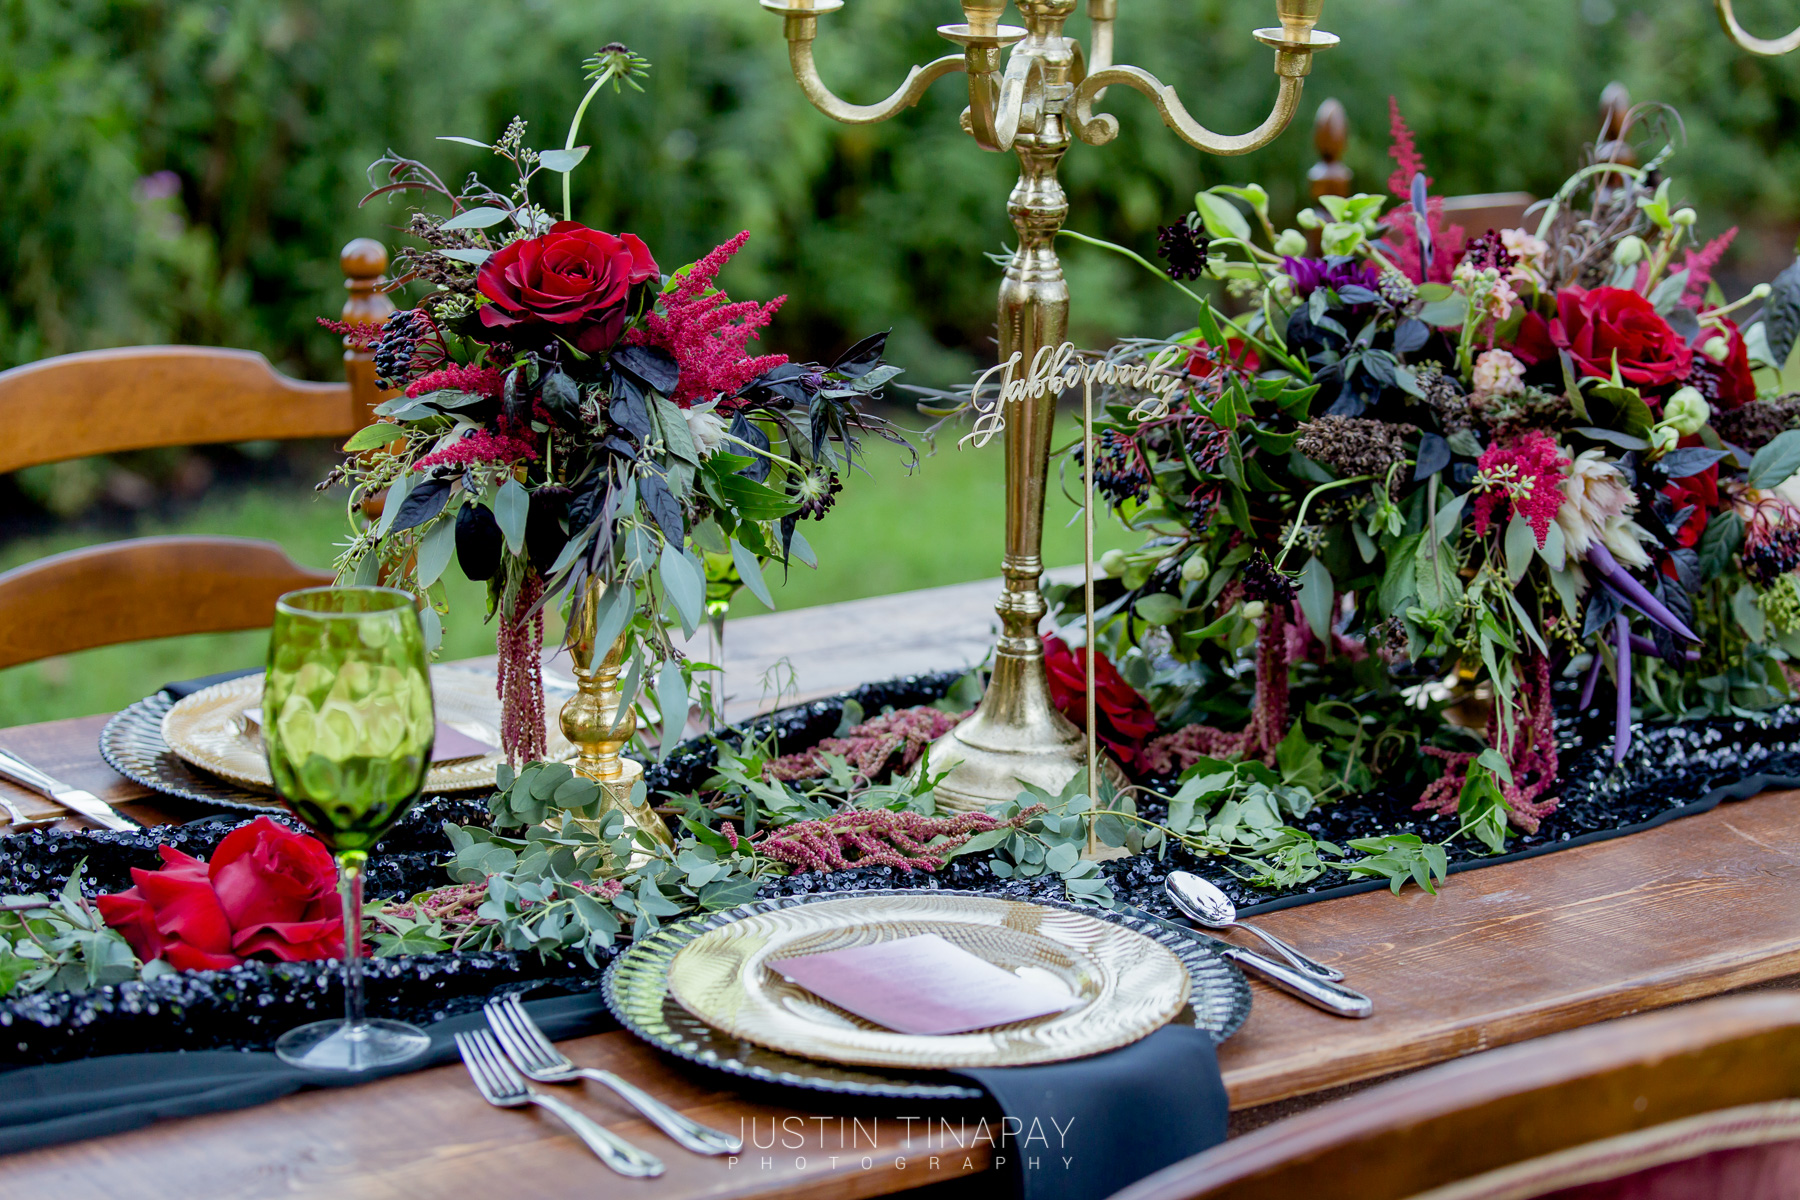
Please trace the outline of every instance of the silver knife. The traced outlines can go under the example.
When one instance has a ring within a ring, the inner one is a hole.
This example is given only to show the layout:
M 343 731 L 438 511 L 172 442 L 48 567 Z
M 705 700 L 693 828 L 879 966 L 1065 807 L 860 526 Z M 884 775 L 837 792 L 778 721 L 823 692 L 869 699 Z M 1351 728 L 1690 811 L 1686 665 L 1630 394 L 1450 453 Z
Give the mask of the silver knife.
M 90 792 L 64 784 L 4 750 L 0 750 L 0 776 L 38 793 L 106 828 L 124 831 L 137 831 L 142 827 L 124 816 Z
M 1202 942 L 1219 955 L 1256 973 L 1278 988 L 1334 1015 L 1357 1019 L 1371 1017 L 1374 1011 L 1373 1000 L 1360 992 L 1295 969 L 1259 953 L 1210 936 L 1178 923 L 1161 918 L 1130 905 L 1119 903 L 1115 907 L 1159 926 Z

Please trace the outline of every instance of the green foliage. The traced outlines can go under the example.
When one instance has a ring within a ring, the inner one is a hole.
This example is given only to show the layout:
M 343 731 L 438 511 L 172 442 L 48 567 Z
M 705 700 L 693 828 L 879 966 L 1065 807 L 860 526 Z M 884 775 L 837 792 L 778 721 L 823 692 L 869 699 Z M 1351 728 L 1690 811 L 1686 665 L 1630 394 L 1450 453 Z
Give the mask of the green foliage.
M 1109 906 L 1114 896 L 1097 863 L 1081 857 L 1088 844 L 1090 828 L 1103 846 L 1139 849 L 1134 809 L 1128 796 L 1105 795 L 1111 788 L 1103 789 L 1103 803 L 1097 807 L 1088 792 L 1085 772 L 1078 773 L 1057 796 L 1030 786 L 1011 804 L 988 806 L 989 815 L 1010 822 L 1038 805 L 1044 809 L 1015 828 L 1002 828 L 975 835 L 957 851 L 957 857 L 992 851 L 987 866 L 1001 879 L 1060 876 L 1069 900 Z
M 149 978 L 171 969 L 161 960 L 143 968 L 122 936 L 106 926 L 97 909 L 82 896 L 80 882 L 84 864 L 76 868 L 55 898 L 41 894 L 0 897 L 0 997 L 43 991 L 79 991 L 143 976 Z

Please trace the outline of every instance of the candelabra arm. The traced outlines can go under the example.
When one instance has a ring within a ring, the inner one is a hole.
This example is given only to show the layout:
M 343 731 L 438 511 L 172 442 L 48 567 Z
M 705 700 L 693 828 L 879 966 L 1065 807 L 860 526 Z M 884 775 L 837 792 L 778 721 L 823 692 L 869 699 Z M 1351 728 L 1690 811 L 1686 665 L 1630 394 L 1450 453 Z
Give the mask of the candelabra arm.
M 814 58 L 811 39 L 800 40 L 790 39 L 790 61 L 794 75 L 807 99 L 819 110 L 836 121 L 851 124 L 870 124 L 884 121 L 917 104 L 932 83 L 944 76 L 964 69 L 964 56 L 960 54 L 947 55 L 922 66 L 914 65 L 902 85 L 887 99 L 872 105 L 859 105 L 846 102 L 834 94 L 821 79 Z
M 1303 76 L 1282 75 L 1275 105 L 1263 124 L 1242 135 L 1219 135 L 1193 119 L 1173 89 L 1139 67 L 1117 66 L 1090 73 L 1075 92 L 1069 117 L 1073 132 L 1084 142 L 1101 146 L 1116 138 L 1120 124 L 1112 114 L 1093 114 L 1092 107 L 1102 92 L 1112 85 L 1128 86 L 1146 95 L 1156 106 L 1166 125 L 1192 146 L 1213 155 L 1229 156 L 1246 154 L 1267 145 L 1285 129 L 1297 111 L 1303 88 Z
M 1118 0 L 1089 0 L 1088 10 L 1091 28 L 1091 49 L 1086 66 L 1088 71 L 1097 72 L 1111 68 L 1114 60 L 1115 34 L 1114 28 L 1118 7 Z
M 1733 0 L 1715 0 L 1715 7 L 1721 24 L 1728 36 L 1740 47 L 1753 53 L 1766 56 L 1782 56 L 1800 48 L 1800 28 L 1779 39 L 1764 39 L 1753 37 L 1738 23 L 1733 8 Z

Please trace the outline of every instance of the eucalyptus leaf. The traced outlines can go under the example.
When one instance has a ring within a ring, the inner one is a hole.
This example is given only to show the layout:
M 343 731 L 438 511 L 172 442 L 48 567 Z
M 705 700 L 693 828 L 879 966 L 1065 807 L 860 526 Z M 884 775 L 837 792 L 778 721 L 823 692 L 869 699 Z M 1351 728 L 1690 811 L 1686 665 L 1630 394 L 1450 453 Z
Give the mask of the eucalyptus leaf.
M 1300 574 L 1299 599 L 1302 610 L 1315 637 L 1322 643 L 1329 645 L 1335 595 L 1335 586 L 1329 570 L 1317 555 L 1306 563 Z
M 704 617 L 705 581 L 677 545 L 671 541 L 664 544 L 660 559 L 661 579 L 684 624 L 690 631 L 699 627 Z
M 1537 544 L 1535 534 L 1529 522 L 1515 511 L 1510 520 L 1505 534 L 1504 547 L 1509 581 L 1516 586 L 1529 568 Z
M 527 490 L 514 478 L 509 477 L 497 492 L 493 505 L 494 515 L 511 553 L 518 557 L 524 553 L 524 541 L 529 509 L 530 496 Z
M 440 578 L 454 555 L 455 547 L 455 520 L 447 514 L 430 527 L 420 540 L 416 559 L 415 582 L 420 589 L 428 588 Z
M 469 248 L 453 248 L 434 251 L 440 256 L 471 265 L 482 266 L 491 255 L 491 251 Z
M 589 150 L 589 146 L 580 146 L 570 149 L 559 149 L 544 151 L 539 154 L 538 161 L 541 167 L 554 172 L 565 173 L 571 171 L 584 160 Z
M 756 555 L 733 538 L 732 543 L 732 554 L 734 563 L 745 584 L 756 598 L 768 608 L 772 610 L 776 607 Z
M 1185 613 L 1186 609 L 1179 597 L 1165 593 L 1158 593 L 1140 597 L 1133 606 L 1137 616 L 1152 626 L 1165 626 L 1173 623 Z
M 437 228 L 443 231 L 489 228 L 507 219 L 510 214 L 508 210 L 497 207 L 484 206 L 467 210 L 448 219 Z
M 659 761 L 666 760 L 673 750 L 682 740 L 685 729 L 689 703 L 680 663 L 671 657 L 663 666 L 659 674 L 656 689 L 656 702 L 664 723 L 664 727 L 659 752 Z
M 405 430 L 395 423 L 389 422 L 379 422 L 359 430 L 346 441 L 342 448 L 347 453 L 373 449 L 384 446 L 405 434 Z

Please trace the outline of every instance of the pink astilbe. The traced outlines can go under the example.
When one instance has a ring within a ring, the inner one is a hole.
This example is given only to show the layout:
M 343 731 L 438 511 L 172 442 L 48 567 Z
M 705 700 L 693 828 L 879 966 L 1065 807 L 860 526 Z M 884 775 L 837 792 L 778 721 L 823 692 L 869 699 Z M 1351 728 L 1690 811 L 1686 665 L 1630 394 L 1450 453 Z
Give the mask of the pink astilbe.
M 1540 550 L 1545 544 L 1549 528 L 1564 500 L 1562 480 L 1570 465 L 1552 438 L 1540 430 L 1532 430 L 1508 442 L 1497 442 L 1481 454 L 1475 484 L 1474 525 L 1477 535 L 1486 535 L 1491 522 L 1515 509 L 1529 522 Z
M 466 466 L 478 464 L 509 465 L 522 461 L 536 461 L 538 452 L 527 442 L 518 438 L 484 429 L 471 429 L 460 439 L 421 458 L 412 466 L 415 471 L 446 465 Z
M 1416 147 L 1415 137 L 1403 119 L 1395 96 L 1390 95 L 1390 155 L 1396 163 L 1396 168 L 1390 176 L 1388 185 L 1392 194 L 1403 200 L 1410 198 L 1413 177 L 1424 174 L 1427 188 L 1435 181 L 1426 172 L 1426 163 Z
M 1443 221 L 1443 201 L 1439 198 L 1428 198 L 1425 216 L 1434 251 L 1429 281 L 1425 278 L 1411 199 L 1413 177 L 1422 175 L 1428 188 L 1433 181 L 1426 172 L 1424 159 L 1416 147 L 1414 136 L 1402 118 L 1396 98 L 1390 95 L 1391 156 L 1397 165 L 1389 180 L 1390 191 L 1403 202 L 1384 217 L 1387 228 L 1383 241 L 1387 256 L 1397 268 L 1415 283 L 1431 282 L 1448 283 L 1463 252 L 1465 233 L 1461 226 L 1444 226 Z
M 785 294 L 765 304 L 731 301 L 723 291 L 714 290 L 714 279 L 750 236 L 746 230 L 703 257 L 661 301 L 662 312 L 646 313 L 642 327 L 632 330 L 625 340 L 632 345 L 648 344 L 669 352 L 678 362 L 681 374 L 673 401 L 683 408 L 721 396 L 729 397 L 758 376 L 789 361 L 786 355 L 749 356 L 747 349 L 786 301 Z
M 453 363 L 447 366 L 427 373 L 409 385 L 406 390 L 407 397 L 416 397 L 438 390 L 455 390 L 496 399 L 502 394 L 504 376 L 500 369 Z
M 953 817 L 927 817 L 915 812 L 847 809 L 826 818 L 796 823 L 767 836 L 757 846 L 764 855 L 790 865 L 797 872 L 828 872 L 862 866 L 886 865 L 908 873 L 918 868 L 934 873 L 950 860 L 954 851 L 978 833 L 1004 827 L 1020 828 L 1047 810 L 1043 804 L 1029 806 L 1013 818 L 1003 821 L 983 813 L 968 813 Z
M 1514 782 L 1498 781 L 1508 804 L 1510 823 L 1529 834 L 1537 831 L 1543 819 L 1558 809 L 1559 797 L 1540 798 L 1558 782 L 1559 765 L 1557 753 L 1549 658 L 1533 654 L 1523 674 L 1518 718 L 1509 724 L 1502 721 L 1498 705 L 1488 724 L 1488 738 L 1509 761 Z M 1435 810 L 1444 814 L 1455 814 L 1467 779 L 1467 771 L 1477 754 L 1424 746 L 1423 752 L 1446 763 L 1444 774 L 1425 789 L 1414 811 Z
M 1140 767 L 1162 777 L 1177 774 L 1203 758 L 1228 759 L 1240 756 L 1273 764 L 1276 748 L 1287 734 L 1290 659 L 1289 616 L 1287 604 L 1269 604 L 1258 635 L 1257 681 L 1251 721 L 1242 731 L 1228 732 L 1196 723 L 1148 742 L 1138 760 Z
M 1683 303 L 1697 310 L 1701 305 L 1713 271 L 1738 234 L 1738 227 L 1734 226 L 1724 233 L 1710 241 L 1698 252 L 1691 249 L 1686 250 L 1682 269 L 1689 273 L 1682 299 Z
M 496 688 L 500 703 L 502 747 L 511 765 L 543 759 L 546 752 L 546 736 L 541 654 L 544 631 L 543 609 L 526 618 L 544 591 L 542 579 L 534 573 L 525 577 L 511 610 L 503 614 L 497 632 L 498 653 Z
M 850 729 L 845 737 L 826 738 L 808 750 L 774 759 L 765 768 L 766 779 L 785 781 L 823 777 L 830 772 L 824 756 L 831 754 L 843 757 L 857 777 L 865 781 L 873 780 L 898 753 L 897 771 L 910 770 L 930 743 L 952 730 L 968 713 L 952 714 L 930 706 L 921 706 L 883 714 Z

